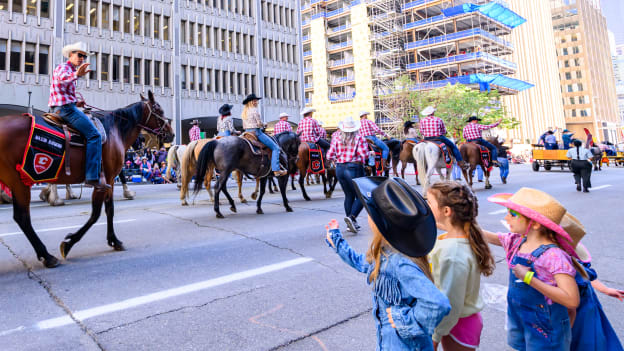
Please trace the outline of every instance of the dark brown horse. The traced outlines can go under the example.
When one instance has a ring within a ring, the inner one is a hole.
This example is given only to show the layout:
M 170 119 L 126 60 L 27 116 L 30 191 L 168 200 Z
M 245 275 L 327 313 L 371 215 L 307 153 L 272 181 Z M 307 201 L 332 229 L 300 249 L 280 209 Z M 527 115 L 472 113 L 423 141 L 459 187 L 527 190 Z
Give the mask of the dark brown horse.
M 399 161 L 401 162 L 401 178 L 405 180 L 405 171 L 409 163 L 413 164 L 414 172 L 415 172 L 416 184 L 420 186 L 420 181 L 419 181 L 416 161 L 413 155 L 413 151 L 414 143 L 404 140 L 402 144 L 398 159 L 393 159 L 393 169 L 396 177 L 397 175 L 398 177 L 397 168 Z
M 102 147 L 103 163 L 101 181 L 113 186 L 115 177 L 119 174 L 123 166 L 125 152 L 134 142 L 142 129 L 157 135 L 165 142 L 169 142 L 174 138 L 169 120 L 163 117 L 163 111 L 150 90 L 147 100 L 141 96 L 141 101 L 124 108 L 107 113 L 93 113 L 101 120 L 108 135 L 108 140 Z M 0 118 L 0 149 L 4 151 L 0 155 L 0 181 L 9 187 L 13 196 L 13 213 L 14 219 L 23 231 L 33 247 L 39 260 L 48 268 L 59 265 L 59 260 L 50 254 L 33 229 L 30 214 L 31 189 L 21 181 L 15 166 L 21 163 L 25 147 L 28 142 L 31 119 L 20 115 L 8 115 Z M 106 191 L 94 191 L 92 197 L 92 213 L 86 224 L 75 233 L 67 235 L 60 246 L 61 256 L 66 257 L 73 245 L 77 243 L 87 231 L 99 218 L 104 203 L 107 217 L 107 244 L 118 251 L 125 250 L 122 242 L 116 237 L 113 226 L 114 209 L 113 204 L 113 188 Z M 71 147 L 67 152 L 70 156 L 71 176 L 61 172 L 55 184 L 75 184 L 84 182 L 85 149 L 80 147 Z
M 296 160 L 296 165 L 300 174 L 299 181 L 300 187 L 302 191 L 304 199 L 307 201 L 311 200 L 305 189 L 305 181 L 308 174 L 308 170 L 310 166 L 310 158 L 309 154 L 310 148 L 307 142 L 301 142 L 298 148 L 298 156 Z M 335 169 L 324 159 L 325 167 L 325 173 L 321 173 L 321 177 L 323 184 L 325 197 L 330 199 L 338 181 L 336 176 Z M 327 189 L 329 184 L 329 190 Z
M 465 162 L 470 165 L 468 170 L 462 169 L 463 174 L 466 181 L 472 189 L 473 183 L 473 178 L 474 172 L 477 166 L 480 166 L 483 171 L 485 178 L 485 189 L 491 189 L 492 186 L 489 180 L 490 174 L 490 169 L 485 167 L 481 156 L 481 151 L 480 147 L 477 143 L 471 142 L 466 142 L 461 145 L 459 149 L 462 157 Z M 494 141 L 491 137 L 487 140 L 494 144 Z M 490 160 L 490 165 L 494 160 Z M 498 144 L 497 140 L 495 144 Z

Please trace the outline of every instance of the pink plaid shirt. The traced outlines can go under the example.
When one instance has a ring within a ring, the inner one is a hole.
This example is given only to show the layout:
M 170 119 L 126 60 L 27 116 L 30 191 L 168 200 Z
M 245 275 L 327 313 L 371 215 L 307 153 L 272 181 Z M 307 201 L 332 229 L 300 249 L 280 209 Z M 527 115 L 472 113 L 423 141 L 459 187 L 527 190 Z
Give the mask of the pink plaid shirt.
M 447 131 L 444 124 L 443 120 L 437 117 L 433 116 L 429 116 L 420 120 L 419 124 L 420 132 L 423 137 L 432 137 L 443 136 L 447 134 Z
M 320 138 L 327 139 L 327 133 L 325 129 L 321 126 L 319 124 L 320 130 L 319 129 L 320 133 Z
M 316 120 L 310 117 L 306 117 L 298 124 L 297 132 L 300 136 L 300 140 L 303 142 L 311 142 L 316 143 L 320 138 L 321 134 L 320 130 L 321 128 L 318 124 Z
M 464 139 L 468 140 L 472 140 L 482 138 L 482 131 L 490 129 L 498 126 L 501 122 L 497 122 L 490 125 L 483 125 L 476 123 L 470 123 L 466 125 L 463 129 L 463 135 Z
M 387 134 L 381 130 L 374 122 L 366 118 L 363 118 L 359 121 L 361 121 L 361 127 L 359 133 L 360 135 L 364 137 L 371 136 L 375 136 L 376 134 L 385 135 Z
M 201 138 L 201 133 L 200 128 L 196 125 L 194 125 L 189 131 L 189 135 L 191 143 L 193 141 L 200 140 Z
M 338 163 L 356 162 L 363 163 L 368 159 L 368 143 L 361 135 L 357 135 L 354 140 L 354 143 L 349 145 L 344 145 L 341 140 L 340 131 L 336 131 L 332 136 L 331 146 L 326 156 L 328 160 Z
M 278 122 L 277 122 L 274 128 L 274 133 L 275 135 L 279 134 L 283 132 L 292 132 L 292 128 L 290 124 L 287 121 L 281 120 Z
M 75 91 L 76 89 L 76 82 L 78 78 L 75 67 L 68 61 L 57 66 L 53 72 L 50 90 L 50 95 L 48 105 L 51 107 L 62 106 L 71 103 L 75 103 L 77 100 Z

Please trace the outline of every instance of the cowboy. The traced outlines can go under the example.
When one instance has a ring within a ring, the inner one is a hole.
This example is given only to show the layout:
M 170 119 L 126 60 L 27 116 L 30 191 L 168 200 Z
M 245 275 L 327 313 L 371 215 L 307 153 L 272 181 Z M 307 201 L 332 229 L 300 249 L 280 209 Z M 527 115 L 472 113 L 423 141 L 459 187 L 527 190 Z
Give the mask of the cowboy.
M 233 125 L 233 120 L 231 116 L 231 110 L 234 106 L 229 104 L 224 104 L 219 108 L 219 112 L 220 116 L 217 122 L 217 132 L 218 132 L 217 136 L 223 137 L 226 136 L 230 136 L 233 134 L 241 134 L 236 130 Z
M 482 120 L 476 116 L 472 116 L 468 119 L 468 123 L 463 129 L 463 136 L 467 142 L 474 142 L 481 145 L 485 146 L 489 149 L 491 154 L 492 164 L 497 167 L 499 166 L 497 150 L 495 146 L 489 142 L 485 140 L 482 136 L 482 131 L 491 129 L 497 127 L 501 123 L 502 119 L 492 124 L 488 125 L 484 125 L 477 123 Z
M 438 140 L 442 142 L 450 149 L 460 168 L 467 169 L 467 166 L 463 160 L 456 144 L 446 137 L 447 131 L 443 120 L 435 116 L 434 114 L 436 110 L 433 106 L 429 106 L 420 113 L 426 118 L 421 119 L 419 123 L 419 128 L 424 140 Z
M 321 128 L 316 120 L 311 117 L 316 110 L 312 108 L 306 108 L 302 110 L 301 114 L 303 118 L 300 122 L 297 129 L 297 134 L 299 135 L 302 142 L 306 142 L 315 143 L 326 152 L 330 147 L 330 143 L 326 140 L 321 138 Z
M 367 118 L 369 112 L 365 111 L 361 111 L 359 115 L 361 124 L 360 135 L 368 140 L 373 141 L 378 148 L 382 150 L 382 158 L 384 161 L 386 167 L 388 167 L 387 159 L 389 154 L 389 148 L 383 141 L 376 137 L 376 133 L 382 135 L 389 139 L 390 137 L 382 130 L 372 121 Z
M 291 123 L 288 123 L 289 114 L 282 112 L 279 116 L 279 121 L 275 124 L 274 131 L 274 135 L 276 135 L 285 132 L 292 132 L 292 128 L 290 124 Z
M 327 140 L 327 133 L 324 127 L 324 122 L 322 120 L 318 120 L 317 122 L 321 128 L 320 127 L 321 138 Z
M 192 120 L 191 124 L 192 126 L 189 131 L 189 138 L 191 142 L 193 141 L 200 140 L 201 138 L 201 131 L 199 127 L 198 126 L 200 123 L 200 121 L 196 119 Z
M 562 132 L 562 134 L 563 148 L 567 150 L 568 149 L 570 148 L 570 144 L 572 140 L 572 136 L 574 135 L 574 132 L 569 131 L 568 129 L 564 129 Z
M 53 72 L 50 89 L 49 106 L 51 110 L 59 115 L 63 120 L 81 133 L 86 138 L 85 184 L 93 186 L 96 191 L 111 189 L 110 185 L 100 182 L 100 175 L 102 155 L 102 137 L 91 120 L 77 107 L 84 107 L 84 101 L 78 101 L 76 94 L 76 81 L 90 72 L 88 68 L 90 64 L 84 61 L 90 54 L 87 50 L 87 46 L 83 41 L 63 47 L 62 52 L 63 56 L 69 58 L 66 62 L 59 64 Z
M 415 127 L 415 122 L 411 121 L 406 121 L 404 124 L 404 133 L 407 140 L 417 143 L 419 142 L 417 129 Z

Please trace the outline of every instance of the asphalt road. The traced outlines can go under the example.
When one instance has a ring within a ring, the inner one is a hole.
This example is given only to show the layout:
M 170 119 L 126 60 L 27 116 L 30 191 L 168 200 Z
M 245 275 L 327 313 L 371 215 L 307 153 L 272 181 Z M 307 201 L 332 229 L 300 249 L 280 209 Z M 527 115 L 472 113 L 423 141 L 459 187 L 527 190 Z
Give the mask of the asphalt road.
M 0 350 L 375 350 L 375 332 L 371 315 L 370 291 L 364 276 L 344 264 L 324 242 L 324 224 L 334 217 L 342 221 L 342 193 L 338 190 L 332 199 L 325 200 L 319 185 L 309 187 L 312 202 L 303 201 L 300 191 L 288 192 L 295 213 L 285 213 L 278 195 L 269 195 L 265 198 L 264 215 L 255 215 L 255 202 L 237 204 L 239 213 L 231 213 L 228 206 L 221 206 L 226 219 L 216 219 L 204 191 L 190 208 L 180 206 L 175 185 L 143 185 L 132 187 L 138 193 L 135 201 L 123 200 L 117 191 L 115 229 L 128 251 L 115 253 L 106 245 L 104 217 L 85 236 L 58 268 L 46 269 L 37 261 L 30 245 L 13 220 L 11 206 L 0 205 Z M 513 192 L 523 186 L 535 187 L 553 194 L 584 223 L 589 232 L 583 242 L 593 254 L 593 265 L 603 283 L 624 289 L 621 227 L 624 222 L 624 168 L 608 168 L 593 175 L 593 190 L 590 194 L 576 193 L 570 172 L 532 172 L 528 165 L 512 166 L 509 184 L 502 185 L 498 177 L 493 177 L 494 189 L 485 191 L 481 182 L 474 185 L 480 201 L 479 223 L 486 229 L 504 230 L 502 208 L 486 201 L 487 196 L 500 192 Z M 64 236 L 85 222 L 91 210 L 88 198 L 84 198 L 54 209 L 37 201 L 32 208 L 33 224 L 51 253 L 60 258 L 58 246 Z M 508 275 L 501 248 L 494 248 L 498 263 L 494 276 L 482 279 L 483 294 L 488 304 L 483 313 L 485 326 L 480 350 L 505 350 L 505 293 Z M 624 340 L 624 302 L 600 295 L 603 306 L 619 336 Z M 351 245 L 363 253 L 367 247 L 370 233 L 363 214 L 359 220 L 364 228 L 360 234 L 347 236 Z M 251 184 L 247 183 L 244 193 L 249 196 Z

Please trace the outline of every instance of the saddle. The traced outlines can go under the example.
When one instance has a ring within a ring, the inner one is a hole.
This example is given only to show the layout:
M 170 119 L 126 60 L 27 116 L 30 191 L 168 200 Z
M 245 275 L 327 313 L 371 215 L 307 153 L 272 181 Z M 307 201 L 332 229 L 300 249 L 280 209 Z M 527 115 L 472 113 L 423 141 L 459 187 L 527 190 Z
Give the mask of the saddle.
M 253 133 L 248 132 L 244 132 L 240 137 L 248 143 L 253 154 L 258 155 L 271 155 L 271 150 L 265 145 L 258 140 L 257 136 Z
M 490 150 L 485 146 L 473 141 L 474 142 L 469 142 L 478 146 L 480 150 L 480 154 L 481 160 L 486 169 L 491 169 L 492 167 L 492 160 Z
M 449 168 L 452 166 L 453 160 L 451 156 L 451 153 L 446 144 L 440 140 L 425 140 L 423 141 L 428 142 L 436 145 L 440 148 L 447 168 Z

